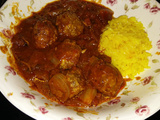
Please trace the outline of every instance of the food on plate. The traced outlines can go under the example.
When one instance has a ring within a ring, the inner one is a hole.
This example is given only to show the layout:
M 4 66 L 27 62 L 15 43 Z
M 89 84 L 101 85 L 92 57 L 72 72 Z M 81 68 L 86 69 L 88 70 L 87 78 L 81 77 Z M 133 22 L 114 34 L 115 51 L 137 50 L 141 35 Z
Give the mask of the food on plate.
M 55 26 L 50 22 L 52 21 L 44 20 L 38 20 L 34 26 L 33 31 L 34 36 L 35 44 L 37 48 L 44 48 L 54 43 L 55 40 L 56 42 L 57 36 L 57 30 Z
M 61 34 L 67 36 L 74 37 L 80 35 L 83 31 L 83 25 L 81 21 L 75 13 L 70 11 L 65 12 L 63 13 L 58 16 L 57 15 L 56 24 L 58 27 L 59 34 Z
M 59 58 L 60 64 L 60 68 L 67 69 L 71 69 L 74 65 L 75 67 L 77 63 L 81 54 L 81 50 L 82 51 L 79 45 L 77 45 L 75 41 L 72 41 L 68 39 L 64 40 L 60 45 L 58 45 L 55 51 L 57 55 L 58 60 Z
M 119 71 L 112 65 L 104 62 L 100 60 L 97 60 L 92 66 L 90 70 L 90 73 L 88 78 L 90 82 L 94 85 L 95 88 L 103 94 L 107 96 L 115 96 L 123 83 L 123 79 Z
M 94 3 L 81 0 L 76 1 L 64 0 L 56 1 L 52 3 L 47 4 L 43 9 L 38 12 L 34 13 L 27 18 L 22 20 L 19 24 L 15 26 L 15 33 L 11 40 L 12 46 L 10 50 L 15 60 L 15 66 L 13 66 L 22 77 L 30 84 L 31 88 L 38 91 L 52 101 L 55 101 L 66 106 L 83 107 L 87 107 L 96 106 L 104 102 L 115 98 L 119 91 L 123 89 L 126 83 L 118 69 L 111 64 L 111 58 L 106 55 L 102 55 L 98 50 L 99 41 L 102 31 L 109 21 L 113 19 L 113 11 L 101 5 Z
M 103 33 L 101 36 L 100 42 L 99 49 L 102 53 L 112 58 L 112 62 L 111 62 L 114 66 L 118 68 L 121 73 L 123 77 L 128 77 L 132 79 L 134 79 L 135 76 L 141 72 L 143 72 L 145 68 L 149 68 L 148 64 L 150 62 L 149 61 L 148 57 L 152 55 L 146 50 L 150 50 L 152 47 L 151 42 L 148 37 L 147 33 L 145 31 L 142 23 L 137 21 L 135 17 L 131 17 L 129 18 L 125 15 L 109 21 L 109 23 L 103 31 Z
M 122 78 L 126 75 L 117 64 L 121 64 L 121 55 L 125 50 L 134 51 L 137 56 L 136 51 L 144 53 L 143 58 L 148 67 L 147 57 L 151 54 L 144 52 L 151 47 L 149 42 L 147 36 L 144 32 L 142 24 L 138 22 L 133 18 L 126 18 L 126 16 L 122 16 L 118 18 L 113 18 L 113 11 L 106 7 L 96 3 L 80 0 L 76 1 L 68 0 L 62 0 L 60 1 L 56 1 L 48 4 L 38 12 L 35 12 L 27 18 L 22 20 L 19 24 L 14 27 L 15 33 L 11 40 L 12 45 L 10 50 L 14 58 L 15 64 L 10 63 L 16 70 L 18 74 L 22 76 L 30 85 L 31 88 L 38 91 L 50 100 L 66 106 L 81 107 L 90 107 L 99 105 L 116 97 L 119 92 L 123 89 L 127 82 Z M 129 43 L 123 43 L 120 48 L 121 53 L 120 54 L 112 54 L 117 50 L 113 44 L 120 45 L 116 38 L 123 36 L 123 42 L 129 42 Z M 136 39 L 140 40 L 140 45 L 143 44 L 142 48 L 139 48 L 139 43 Z M 124 35 L 128 35 L 131 37 L 131 41 L 126 41 L 130 38 Z M 129 28 L 126 26 L 136 23 Z M 128 77 L 133 77 L 134 73 L 130 76 L 127 72 Z M 110 56 L 107 51 L 112 51 Z M 138 35 L 134 31 L 140 31 Z M 113 33 L 118 31 L 122 34 Z M 118 21 L 122 25 L 117 25 Z M 125 61 L 126 65 L 128 62 L 126 59 Z M 145 41 L 141 41 L 142 37 Z M 116 58 L 117 55 L 119 56 L 119 59 Z M 114 39 L 109 39 L 110 36 Z M 134 49 L 127 49 L 132 48 Z

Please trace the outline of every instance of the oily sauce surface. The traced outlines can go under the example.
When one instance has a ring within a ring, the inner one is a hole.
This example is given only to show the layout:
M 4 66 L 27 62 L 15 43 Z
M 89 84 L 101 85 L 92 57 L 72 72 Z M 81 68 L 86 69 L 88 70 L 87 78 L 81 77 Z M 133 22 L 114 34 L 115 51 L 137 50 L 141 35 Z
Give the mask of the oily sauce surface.
M 122 88 L 124 87 L 125 83 L 118 69 L 111 65 L 111 58 L 105 55 L 101 55 L 98 51 L 98 47 L 101 33 L 103 28 L 108 24 L 108 21 L 113 19 L 113 11 L 103 6 L 93 3 L 79 0 L 79 1 L 62 0 L 47 4 L 42 10 L 23 20 L 22 20 L 20 24 L 15 27 L 16 34 L 12 37 L 12 46 L 11 50 L 14 57 L 18 69 L 18 73 L 30 84 L 32 88 L 38 91 L 52 101 L 55 101 L 61 104 L 68 106 L 84 107 L 91 106 L 96 106 L 101 103 L 109 100 L 115 97 Z

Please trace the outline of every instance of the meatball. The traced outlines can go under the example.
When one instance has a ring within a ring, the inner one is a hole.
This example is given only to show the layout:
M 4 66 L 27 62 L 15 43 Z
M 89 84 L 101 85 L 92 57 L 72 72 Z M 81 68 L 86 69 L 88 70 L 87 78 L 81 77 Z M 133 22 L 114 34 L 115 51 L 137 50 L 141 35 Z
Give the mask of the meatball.
M 58 30 L 61 36 L 62 35 L 70 37 L 75 37 L 79 35 L 83 32 L 83 29 L 84 27 L 82 23 L 75 13 L 69 12 L 64 12 L 64 13 L 58 16 L 56 20 L 56 25 L 58 26 Z
M 92 66 L 90 70 L 90 72 L 88 78 L 90 82 L 94 85 L 96 89 L 100 91 L 100 92 L 106 96 L 111 97 L 115 97 L 118 93 L 124 83 L 124 81 L 119 71 L 115 67 L 110 64 L 107 64 L 100 60 Z
M 83 80 L 81 78 L 81 73 L 80 69 L 72 69 L 74 70 L 70 71 L 66 74 L 67 80 L 69 84 L 70 88 L 70 94 L 69 98 L 70 98 L 76 95 L 85 88 L 81 87 L 83 86 L 82 83 L 83 85 Z
M 52 94 L 54 94 L 57 98 L 58 99 L 62 102 L 64 102 L 68 99 L 76 95 L 81 91 L 83 90 L 83 88 L 81 84 L 81 77 L 80 79 L 81 73 L 78 71 L 80 70 L 76 70 L 74 71 L 70 71 L 65 75 L 61 73 L 58 73 L 53 76 L 49 81 L 50 91 L 51 89 Z
M 60 61 L 60 68 L 65 69 L 69 69 L 76 65 L 79 59 L 81 53 L 81 49 L 75 42 L 68 39 L 67 39 L 57 47 L 56 53 L 57 57 Z
M 56 28 L 50 21 L 46 20 L 38 20 L 34 27 L 33 33 L 34 35 L 35 42 L 35 46 L 38 48 L 45 48 L 50 45 L 55 41 L 56 41 L 57 37 L 57 30 Z

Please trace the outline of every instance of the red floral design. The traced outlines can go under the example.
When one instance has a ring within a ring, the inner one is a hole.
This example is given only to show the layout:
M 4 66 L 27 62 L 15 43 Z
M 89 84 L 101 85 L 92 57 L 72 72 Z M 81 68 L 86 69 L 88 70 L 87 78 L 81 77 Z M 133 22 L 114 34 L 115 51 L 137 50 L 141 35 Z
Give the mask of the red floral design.
M 61 120 L 72 120 L 72 118 L 68 117 L 63 119 Z
M 139 0 L 130 0 L 131 3 L 134 3 L 138 1 Z
M 13 75 L 16 75 L 16 73 L 12 67 L 10 66 L 5 66 L 5 70 L 6 68 L 9 72 L 10 73 Z
M 107 103 L 110 105 L 118 104 L 120 101 L 120 99 L 114 99 L 110 101 Z
M 3 29 L 2 32 L 5 37 L 11 39 L 13 37 L 13 33 L 8 29 Z
M 146 105 L 142 106 L 141 106 L 137 109 L 136 109 L 135 113 L 139 116 L 147 115 L 146 116 L 150 113 L 150 108 Z
M 132 98 L 131 102 L 136 103 L 141 99 L 139 97 L 135 97 L 133 98 Z
M 149 9 L 150 12 L 154 14 L 158 13 L 160 10 L 160 8 L 155 5 L 152 7 L 151 7 L 150 3 L 146 3 L 145 5 L 144 3 L 144 7 L 145 9 Z
M 156 46 L 157 44 L 157 48 L 160 49 L 160 40 L 158 40 Z
M 150 82 L 152 78 L 152 76 L 147 76 L 149 77 L 145 77 L 142 82 L 143 87 L 144 86 L 150 83 Z
M 115 4 L 117 4 L 117 0 L 107 0 L 106 3 L 111 5 L 112 6 Z
M 40 106 L 39 109 L 40 110 L 42 114 L 44 114 L 48 113 L 48 112 L 44 106 Z
M 35 96 L 28 93 L 21 93 L 23 97 L 31 99 L 35 99 Z
M 156 14 L 159 10 L 160 12 L 160 8 L 156 7 L 158 6 L 154 6 L 150 8 L 150 12 L 154 14 Z
M 150 3 L 146 3 L 144 6 L 145 9 L 150 9 L 151 7 L 150 8 Z

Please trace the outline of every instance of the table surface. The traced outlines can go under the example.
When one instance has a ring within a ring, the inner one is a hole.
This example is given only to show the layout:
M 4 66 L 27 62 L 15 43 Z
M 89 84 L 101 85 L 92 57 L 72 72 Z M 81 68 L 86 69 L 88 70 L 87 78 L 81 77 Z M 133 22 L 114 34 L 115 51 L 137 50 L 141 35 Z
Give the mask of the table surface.
M 8 120 L 8 119 L 19 120 L 34 120 L 34 119 L 25 114 L 11 104 L 0 92 L 0 110 L 1 118 L 3 118 L 3 117 Z M 160 120 L 160 109 L 159 111 L 147 119 L 145 120 Z M 1 7 L 6 0 L 0 0 L 0 7 Z M 159 2 L 160 4 L 160 0 L 156 0 Z M 9 115 L 6 115 L 6 113 L 9 113 Z

